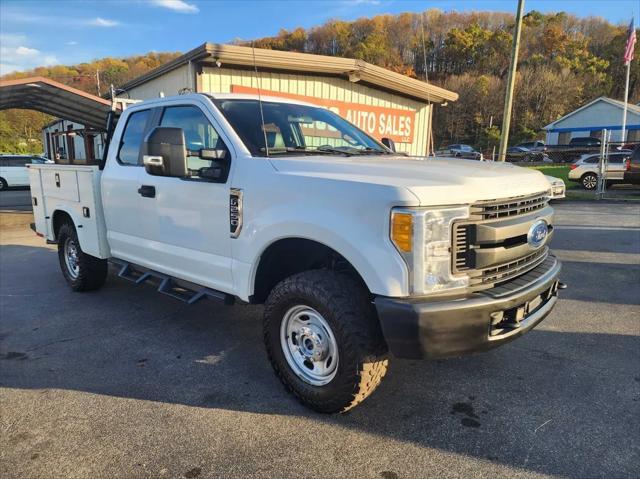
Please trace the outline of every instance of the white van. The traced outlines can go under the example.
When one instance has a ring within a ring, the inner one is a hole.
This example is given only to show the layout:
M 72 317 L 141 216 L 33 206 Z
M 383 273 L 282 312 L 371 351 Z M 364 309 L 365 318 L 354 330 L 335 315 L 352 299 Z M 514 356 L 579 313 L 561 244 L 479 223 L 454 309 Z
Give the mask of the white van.
M 23 186 L 29 186 L 29 176 L 26 164 L 39 164 L 52 163 L 54 162 L 46 158 L 34 155 L 0 155 L 0 191 L 5 190 L 10 187 Z

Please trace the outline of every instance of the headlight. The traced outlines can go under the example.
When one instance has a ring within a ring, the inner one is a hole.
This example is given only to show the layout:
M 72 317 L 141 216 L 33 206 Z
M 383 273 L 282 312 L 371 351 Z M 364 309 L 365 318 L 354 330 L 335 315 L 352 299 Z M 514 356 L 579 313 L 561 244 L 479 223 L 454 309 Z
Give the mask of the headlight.
M 469 277 L 465 275 L 452 275 L 451 267 L 452 224 L 455 220 L 469 218 L 469 206 L 457 206 L 448 208 L 393 208 L 391 215 L 391 239 L 405 261 L 409 269 L 411 294 L 420 295 L 468 287 Z

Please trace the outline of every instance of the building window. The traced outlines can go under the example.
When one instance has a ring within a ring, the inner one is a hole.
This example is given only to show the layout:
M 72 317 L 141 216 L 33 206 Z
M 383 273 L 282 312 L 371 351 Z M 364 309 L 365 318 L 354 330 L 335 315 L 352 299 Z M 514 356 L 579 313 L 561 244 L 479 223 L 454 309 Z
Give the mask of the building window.
M 602 130 L 594 130 L 590 132 L 590 137 L 593 138 L 602 139 Z
M 633 130 L 627 130 L 627 142 L 640 142 L 640 129 L 635 129 Z
M 558 136 L 558 144 L 561 145 L 568 145 L 571 138 L 571 132 L 560 132 Z

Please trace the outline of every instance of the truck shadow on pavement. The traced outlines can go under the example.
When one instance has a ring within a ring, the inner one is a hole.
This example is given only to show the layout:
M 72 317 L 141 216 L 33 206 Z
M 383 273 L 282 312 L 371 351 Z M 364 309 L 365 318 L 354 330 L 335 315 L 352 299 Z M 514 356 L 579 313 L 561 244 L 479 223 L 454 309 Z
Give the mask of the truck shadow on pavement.
M 206 408 L 213 414 L 220 410 L 300 417 L 313 427 L 335 429 L 336 435 L 344 428 L 495 462 L 540 473 L 575 477 L 632 476 L 638 467 L 637 432 L 640 428 L 640 337 L 631 335 L 580 331 L 581 312 L 560 301 L 558 307 L 541 327 L 514 343 L 481 355 L 429 362 L 392 360 L 390 372 L 374 395 L 350 413 L 339 416 L 319 415 L 301 406 L 280 385 L 268 364 L 261 337 L 261 306 L 229 307 L 206 301 L 190 307 L 156 294 L 151 287 L 135 286 L 111 274 L 106 286 L 99 292 L 80 294 L 70 292 L 59 273 L 55 250 L 9 245 L 0 253 L 2 316 L 0 327 L 0 387 L 22 389 L 57 389 Z M 585 283 L 572 298 L 586 305 L 598 284 Z M 583 275 L 574 264 L 567 264 L 571 275 Z M 35 260 L 39 268 L 26 267 Z M 628 278 L 634 270 L 621 273 Z M 256 434 L 262 433 L 257 421 Z

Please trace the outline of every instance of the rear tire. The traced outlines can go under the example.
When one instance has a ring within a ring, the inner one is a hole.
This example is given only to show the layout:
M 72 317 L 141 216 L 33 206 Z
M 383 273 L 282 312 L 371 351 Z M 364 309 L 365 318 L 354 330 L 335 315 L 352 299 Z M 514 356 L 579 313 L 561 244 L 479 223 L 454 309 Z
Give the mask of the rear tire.
M 585 173 L 581 178 L 581 183 L 583 187 L 587 190 L 592 190 L 596 189 L 597 185 L 598 179 L 597 175 L 593 173 Z
M 8 189 L 8 184 L 5 179 L 0 177 L 0 191 L 3 191 Z
M 386 373 L 388 365 L 387 350 L 375 312 L 367 291 L 350 277 L 329 270 L 313 270 L 294 275 L 276 285 L 266 302 L 264 318 L 264 339 L 268 355 L 275 372 L 287 390 L 291 392 L 305 405 L 321 413 L 346 412 L 367 398 L 377 387 Z
M 67 222 L 60 227 L 57 237 L 58 243 L 58 254 L 60 265 L 63 275 L 73 291 L 79 292 L 96 290 L 103 286 L 107 278 L 108 268 L 107 260 L 96 258 L 82 252 L 75 227 L 71 223 Z

